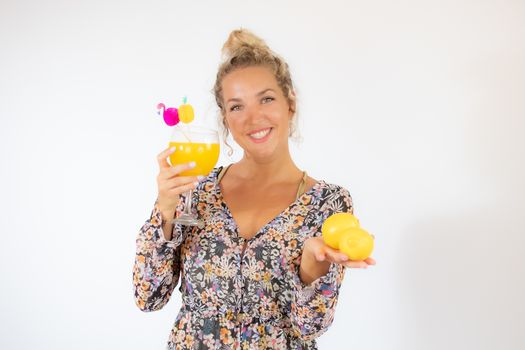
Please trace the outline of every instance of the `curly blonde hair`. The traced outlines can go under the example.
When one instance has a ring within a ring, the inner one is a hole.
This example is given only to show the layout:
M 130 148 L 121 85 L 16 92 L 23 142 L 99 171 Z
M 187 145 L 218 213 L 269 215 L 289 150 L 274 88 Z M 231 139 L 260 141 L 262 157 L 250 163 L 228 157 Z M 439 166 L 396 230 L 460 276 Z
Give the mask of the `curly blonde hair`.
M 294 115 L 290 129 L 289 136 L 294 136 L 297 131 L 296 98 L 293 84 L 288 64 L 284 60 L 284 59 L 270 49 L 264 41 L 246 29 L 239 29 L 231 32 L 222 49 L 223 61 L 219 66 L 213 91 L 217 105 L 220 110 L 221 125 L 223 128 L 225 143 L 229 133 L 225 119 L 225 111 L 222 93 L 222 81 L 225 76 L 236 69 L 254 66 L 263 66 L 269 68 L 275 76 L 277 82 L 289 104 L 291 110 Z

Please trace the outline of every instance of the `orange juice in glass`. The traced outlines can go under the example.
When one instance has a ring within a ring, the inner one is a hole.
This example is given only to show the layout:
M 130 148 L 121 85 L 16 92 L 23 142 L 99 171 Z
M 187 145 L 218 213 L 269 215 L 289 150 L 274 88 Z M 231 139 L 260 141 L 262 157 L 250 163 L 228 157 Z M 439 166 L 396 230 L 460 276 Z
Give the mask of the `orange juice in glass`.
M 193 161 L 197 165 L 192 169 L 179 174 L 182 176 L 196 176 L 200 175 L 205 176 L 209 174 L 216 164 L 219 156 L 219 152 L 220 148 L 218 143 L 176 142 L 172 141 L 168 146 L 176 149 L 176 151 L 170 155 L 170 161 L 172 165 L 188 163 Z
M 169 147 L 173 147 L 177 149 L 170 155 L 170 162 L 172 166 L 186 163 L 195 162 L 197 166 L 180 174 L 180 176 L 207 176 L 217 163 L 220 149 L 218 131 L 210 129 L 184 125 L 175 127 L 169 142 Z M 202 226 L 204 223 L 191 212 L 192 200 L 192 190 L 187 194 L 184 208 L 184 212 L 179 215 L 173 222 L 188 226 Z

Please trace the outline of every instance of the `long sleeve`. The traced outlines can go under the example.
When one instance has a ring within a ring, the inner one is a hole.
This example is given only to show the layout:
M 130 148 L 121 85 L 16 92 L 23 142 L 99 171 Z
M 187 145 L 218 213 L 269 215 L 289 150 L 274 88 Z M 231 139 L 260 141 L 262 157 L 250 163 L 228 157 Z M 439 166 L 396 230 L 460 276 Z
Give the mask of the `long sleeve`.
M 172 240 L 166 241 L 162 228 L 162 220 L 161 213 L 156 202 L 150 217 L 141 228 L 136 239 L 136 254 L 133 269 L 133 278 L 134 294 L 136 305 L 143 311 L 155 311 L 161 309 L 168 302 L 173 291 L 178 282 L 180 271 L 180 247 L 183 240 L 183 231 L 180 225 L 174 225 Z
M 305 285 L 301 280 L 299 276 L 300 258 L 294 266 L 292 277 L 295 288 L 291 308 L 291 313 L 292 329 L 296 336 L 304 340 L 309 340 L 317 338 L 326 331 L 333 321 L 339 293 L 339 290 L 344 277 L 345 269 L 343 265 L 332 263 L 327 274 L 318 278 L 309 285 Z M 318 224 L 312 236 L 320 236 L 322 224 L 330 215 L 341 212 L 346 212 L 353 213 L 353 208 L 351 196 L 346 189 L 341 188 L 336 192 L 331 194 L 326 202 L 316 214 Z
M 333 321 L 338 298 L 339 289 L 341 285 L 344 275 L 344 266 L 337 264 L 331 264 L 329 272 L 316 280 L 309 285 L 305 285 L 300 279 L 298 275 L 298 270 L 294 278 L 296 288 L 292 304 L 291 313 L 292 328 L 296 336 L 304 340 L 309 340 L 317 338 L 326 331 Z

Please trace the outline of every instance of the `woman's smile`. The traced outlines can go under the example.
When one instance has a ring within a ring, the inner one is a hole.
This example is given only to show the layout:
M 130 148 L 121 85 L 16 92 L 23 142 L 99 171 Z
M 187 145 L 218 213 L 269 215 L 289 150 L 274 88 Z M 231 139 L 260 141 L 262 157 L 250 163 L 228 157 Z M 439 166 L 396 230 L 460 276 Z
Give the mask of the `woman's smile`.
M 248 133 L 248 135 L 253 142 L 258 143 L 262 143 L 268 140 L 273 129 L 274 128 L 268 127 L 270 128 L 259 129 Z

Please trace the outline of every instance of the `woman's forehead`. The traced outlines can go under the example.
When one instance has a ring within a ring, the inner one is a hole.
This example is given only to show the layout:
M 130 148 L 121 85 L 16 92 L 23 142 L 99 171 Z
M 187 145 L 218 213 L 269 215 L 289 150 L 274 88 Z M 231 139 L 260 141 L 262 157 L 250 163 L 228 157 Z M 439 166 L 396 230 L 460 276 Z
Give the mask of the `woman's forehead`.
M 222 83 L 223 96 L 226 101 L 229 97 L 236 96 L 254 96 L 268 90 L 272 90 L 277 93 L 279 89 L 276 78 L 273 73 L 268 67 L 261 66 L 240 68 L 231 72 L 224 77 Z

